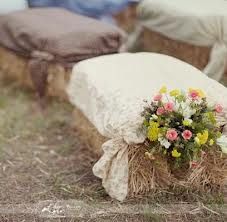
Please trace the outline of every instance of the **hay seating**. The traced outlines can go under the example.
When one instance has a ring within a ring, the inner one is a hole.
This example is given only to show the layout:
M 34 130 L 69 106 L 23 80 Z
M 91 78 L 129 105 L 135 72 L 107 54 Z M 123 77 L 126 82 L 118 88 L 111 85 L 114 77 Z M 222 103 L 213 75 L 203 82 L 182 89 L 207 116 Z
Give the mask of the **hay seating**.
M 20 86 L 35 90 L 35 88 L 30 75 L 30 70 L 28 66 L 29 60 L 22 56 L 18 55 L 12 51 L 2 47 L 0 47 L 0 72 L 1 70 L 0 76 L 0 80 L 10 82 L 16 82 Z M 50 64 L 48 67 L 47 86 L 46 91 L 47 95 L 52 97 L 56 97 L 63 100 L 68 100 L 68 97 L 65 91 L 67 85 L 70 77 L 71 72 L 71 68 L 66 68 L 60 64 Z
M 185 0 L 175 0 L 171 1 L 165 0 L 146 0 L 141 2 L 138 8 L 138 17 L 137 26 L 134 31 L 129 37 L 128 40 L 122 50 L 132 50 L 138 42 L 141 42 L 141 46 L 143 50 L 147 50 L 153 52 L 165 54 L 178 58 L 204 71 L 207 75 L 216 80 L 220 81 L 224 73 L 227 73 L 226 61 L 227 59 L 227 18 L 226 14 L 227 8 L 227 2 L 223 0 L 214 1 L 210 0 L 193 0 L 189 1 Z
M 42 9 L 30 9 L 11 13 L 1 16 L 0 23 L 0 69 L 3 74 L 2 78 L 8 78 L 18 80 L 26 85 L 31 86 L 35 89 L 40 97 L 45 97 L 46 91 L 52 95 L 61 95 L 65 98 L 65 86 L 69 78 L 72 66 L 79 61 L 101 55 L 116 53 L 121 45 L 124 34 L 121 30 L 116 27 L 106 24 L 96 20 L 75 14 L 63 9 L 51 8 L 46 8 Z
M 209 99 L 213 101 L 220 102 L 226 106 L 227 102 L 227 91 L 225 87 L 213 80 L 209 78 L 192 66 L 174 58 L 164 55 L 152 53 L 122 53 L 122 54 L 103 56 L 83 61 L 75 65 L 69 84 L 67 91 L 71 102 L 75 107 L 74 120 L 75 127 L 80 131 L 84 138 L 90 145 L 91 151 L 99 154 L 101 158 L 95 165 L 93 169 L 94 174 L 102 179 L 103 185 L 107 192 L 110 196 L 119 200 L 123 200 L 128 197 L 146 193 L 151 191 L 168 187 L 172 183 L 173 179 L 164 160 L 161 167 L 154 167 L 150 160 L 145 157 L 146 148 L 143 144 L 145 138 L 140 129 L 143 120 L 141 115 L 144 105 L 144 100 L 150 101 L 153 95 L 163 84 L 167 85 L 169 89 L 178 88 L 187 90 L 189 87 L 201 88 L 207 93 Z M 221 178 L 222 184 L 225 176 L 211 172 L 211 174 Z M 191 183 L 190 186 L 196 186 Z

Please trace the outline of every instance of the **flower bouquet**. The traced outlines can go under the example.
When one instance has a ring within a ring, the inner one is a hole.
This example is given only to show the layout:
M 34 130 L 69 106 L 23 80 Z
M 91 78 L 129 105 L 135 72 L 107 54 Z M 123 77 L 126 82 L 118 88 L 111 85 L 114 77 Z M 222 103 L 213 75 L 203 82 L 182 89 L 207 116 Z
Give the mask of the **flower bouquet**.
M 146 106 L 142 115 L 144 117 L 143 128 L 146 135 L 146 143 L 147 150 L 144 155 L 154 162 L 160 156 L 165 159 L 169 167 L 169 171 L 173 176 L 175 180 L 179 180 L 182 183 L 204 188 L 207 187 L 212 188 L 215 186 L 222 186 L 227 175 L 226 166 L 226 157 L 224 156 L 227 152 L 227 137 L 221 134 L 224 126 L 220 125 L 217 120 L 217 116 L 223 112 L 223 107 L 219 104 L 209 105 L 208 101 L 204 92 L 199 89 L 190 89 L 186 92 L 175 89 L 168 92 L 166 87 L 162 87 L 157 95 L 155 95 L 151 103 Z

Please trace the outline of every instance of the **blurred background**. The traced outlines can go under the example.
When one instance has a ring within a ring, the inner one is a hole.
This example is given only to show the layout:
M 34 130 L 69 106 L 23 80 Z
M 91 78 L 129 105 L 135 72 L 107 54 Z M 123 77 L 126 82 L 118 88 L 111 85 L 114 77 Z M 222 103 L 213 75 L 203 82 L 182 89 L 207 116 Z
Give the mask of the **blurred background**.
M 18 10 L 27 9 L 28 7 L 32 8 L 37 7 L 59 7 L 64 8 L 73 12 L 79 14 L 94 18 L 113 24 L 117 25 L 121 27 L 125 30 L 128 31 L 132 30 L 133 26 L 135 22 L 136 14 L 136 7 L 140 0 L 63 0 L 4 0 L 0 2 L 0 14 L 3 14 Z

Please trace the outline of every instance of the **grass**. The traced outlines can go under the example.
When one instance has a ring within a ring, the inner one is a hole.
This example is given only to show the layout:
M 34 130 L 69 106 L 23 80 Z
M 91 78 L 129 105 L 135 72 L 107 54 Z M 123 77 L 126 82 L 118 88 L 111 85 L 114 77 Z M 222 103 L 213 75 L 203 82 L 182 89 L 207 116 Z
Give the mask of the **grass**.
M 204 194 L 180 190 L 176 190 L 173 192 L 156 194 L 149 197 L 129 200 L 119 206 L 119 203 L 110 199 L 102 188 L 100 180 L 93 176 L 91 169 L 98 157 L 89 151 L 77 132 L 72 129 L 72 121 L 71 117 L 72 107 L 68 104 L 52 100 L 49 101 L 49 105 L 45 115 L 41 115 L 35 108 L 34 98 L 33 94 L 28 91 L 23 91 L 17 86 L 0 84 L 0 205 L 36 204 L 46 200 L 81 200 L 93 207 L 104 206 L 107 211 L 112 209 L 130 206 L 136 206 L 147 205 L 152 207 L 161 204 L 183 203 L 184 202 L 191 203 L 213 204 L 223 204 L 222 195 L 211 196 Z M 93 221 L 188 221 L 196 220 L 199 221 L 210 221 L 208 220 L 224 221 L 227 219 L 225 214 L 220 213 L 218 215 L 204 208 L 199 214 L 193 215 L 189 213 L 180 215 L 176 215 L 156 214 L 149 208 L 141 211 L 138 215 L 111 213 L 107 216 L 92 220 Z M 0 221 L 32 221 L 29 215 L 5 215 L 1 214 Z M 88 221 L 84 220 L 69 218 L 52 220 L 55 221 Z M 51 219 L 46 220 L 37 218 L 37 221 L 51 221 Z

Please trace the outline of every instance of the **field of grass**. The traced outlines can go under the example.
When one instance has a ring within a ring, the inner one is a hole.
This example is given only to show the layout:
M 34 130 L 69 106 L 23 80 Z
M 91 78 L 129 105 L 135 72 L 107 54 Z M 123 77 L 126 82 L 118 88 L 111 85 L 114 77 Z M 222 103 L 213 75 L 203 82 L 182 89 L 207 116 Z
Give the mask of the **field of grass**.
M 89 151 L 86 142 L 81 139 L 79 133 L 73 128 L 73 124 L 71 116 L 72 108 L 70 105 L 60 101 L 50 100 L 47 110 L 44 115 L 36 110 L 34 94 L 15 85 L 11 85 L 0 83 L 0 221 L 78 221 L 194 221 L 227 221 L 227 215 L 223 203 L 223 199 L 221 195 L 212 196 L 180 190 L 172 192 L 153 195 L 152 197 L 140 198 L 136 200 L 129 200 L 122 204 L 112 200 L 107 196 L 101 185 L 101 181 L 93 176 L 91 169 L 98 157 Z M 188 208 L 181 213 L 179 209 L 184 206 Z

